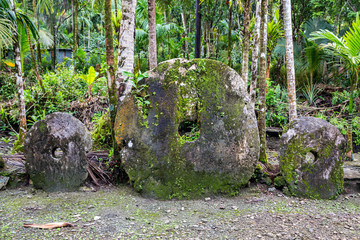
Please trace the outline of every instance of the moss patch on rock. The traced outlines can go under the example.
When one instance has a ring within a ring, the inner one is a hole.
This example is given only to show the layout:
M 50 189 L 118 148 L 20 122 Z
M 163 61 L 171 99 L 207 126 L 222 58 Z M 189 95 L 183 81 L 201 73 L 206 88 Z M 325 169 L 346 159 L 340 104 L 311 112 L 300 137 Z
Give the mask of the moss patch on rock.
M 343 171 L 342 166 L 344 159 L 344 152 L 345 140 L 339 131 L 335 127 L 323 120 L 309 117 L 303 117 L 294 121 L 287 126 L 287 131 L 282 137 L 283 146 L 280 150 L 280 168 L 284 179 L 287 185 L 290 194 L 296 196 L 319 199 L 319 198 L 332 199 L 337 197 L 343 190 Z

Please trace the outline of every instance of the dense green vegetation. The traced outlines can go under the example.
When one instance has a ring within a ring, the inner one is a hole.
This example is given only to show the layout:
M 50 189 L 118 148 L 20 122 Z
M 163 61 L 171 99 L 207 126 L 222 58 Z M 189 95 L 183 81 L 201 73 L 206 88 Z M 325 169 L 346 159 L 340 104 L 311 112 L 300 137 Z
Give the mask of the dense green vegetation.
M 12 0 L 0 0 L 0 131 L 18 133 L 21 124 L 16 79 L 18 69 L 14 56 L 14 48 L 19 45 L 24 86 L 27 126 L 53 112 L 59 111 L 68 112 L 78 117 L 93 130 L 97 148 L 113 148 L 111 133 L 101 129 L 111 129 L 112 110 L 117 107 L 108 101 L 114 91 L 108 88 L 110 67 L 114 67 L 114 76 L 118 80 L 119 61 L 119 46 L 122 46 L 121 29 L 121 16 L 123 4 L 120 0 L 111 1 L 111 29 L 106 23 L 105 5 L 110 0 L 32 0 L 17 0 L 12 8 Z M 358 16 L 360 9 L 360 2 L 353 0 L 291 0 L 294 64 L 298 115 L 312 115 L 324 119 L 337 126 L 343 134 L 354 137 L 354 143 L 360 146 L 360 124 L 357 116 L 359 104 L 358 80 L 360 72 L 360 21 Z M 256 3 L 248 0 L 200 0 L 200 11 L 201 15 L 200 25 L 196 25 L 196 1 L 156 0 L 156 49 L 157 63 L 174 58 L 194 58 L 196 50 L 195 45 L 196 30 L 201 27 L 201 42 L 200 57 L 218 60 L 232 67 L 241 75 L 244 62 L 243 57 L 245 47 L 250 44 L 249 69 L 253 58 L 256 22 Z M 281 0 L 268 0 L 266 59 L 267 66 L 266 71 L 267 82 L 266 97 L 266 127 L 284 127 L 289 121 L 289 103 L 288 99 L 283 4 Z M 137 83 L 144 77 L 143 73 L 149 70 L 149 41 L 151 37 L 149 22 L 148 0 L 138 0 L 136 6 L 136 14 L 134 48 L 134 71 L 123 75 L 123 80 L 130 77 L 135 87 L 135 92 L 139 91 Z M 72 49 L 74 57 L 58 62 L 53 51 L 60 48 Z M 113 66 L 106 59 L 110 56 L 106 46 L 107 40 L 112 43 L 114 53 Z M 246 13 L 250 14 L 249 25 L 246 25 Z M 260 99 L 255 102 L 255 109 L 259 109 Z M 106 34 L 110 30 L 113 36 L 109 40 Z M 110 117 L 100 117 L 110 110 Z M 146 104 L 146 99 L 141 98 L 139 104 Z M 250 38 L 245 37 L 249 28 Z M 251 81 L 249 77 L 249 89 Z

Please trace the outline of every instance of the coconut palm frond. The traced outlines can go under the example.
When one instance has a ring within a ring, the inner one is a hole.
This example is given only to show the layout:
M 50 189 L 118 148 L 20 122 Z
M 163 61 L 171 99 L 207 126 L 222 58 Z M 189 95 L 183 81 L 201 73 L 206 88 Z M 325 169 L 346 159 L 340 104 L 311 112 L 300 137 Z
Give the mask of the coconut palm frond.
M 45 48 L 49 48 L 49 47 L 53 46 L 53 37 L 51 33 L 47 31 L 40 29 L 39 32 L 39 41 Z

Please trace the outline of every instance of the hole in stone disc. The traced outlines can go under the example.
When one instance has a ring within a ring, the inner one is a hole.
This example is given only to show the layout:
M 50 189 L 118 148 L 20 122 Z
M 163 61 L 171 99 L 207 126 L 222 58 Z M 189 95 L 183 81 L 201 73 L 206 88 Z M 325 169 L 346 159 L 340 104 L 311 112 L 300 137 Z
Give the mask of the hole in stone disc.
M 61 148 L 56 147 L 56 148 L 53 149 L 52 153 L 52 157 L 56 159 L 60 159 L 63 155 L 63 152 Z
M 200 123 L 196 121 L 184 121 L 179 124 L 178 131 L 180 136 L 186 141 L 193 141 L 199 138 L 200 134 Z
M 317 160 L 317 153 L 313 151 L 311 151 L 307 153 L 305 158 L 306 158 L 307 163 L 312 164 Z

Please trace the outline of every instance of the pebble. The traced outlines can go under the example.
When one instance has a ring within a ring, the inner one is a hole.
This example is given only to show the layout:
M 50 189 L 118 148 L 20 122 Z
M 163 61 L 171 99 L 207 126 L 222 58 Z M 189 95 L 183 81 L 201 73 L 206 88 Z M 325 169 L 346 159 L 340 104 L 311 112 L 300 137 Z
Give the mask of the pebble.
M 95 216 L 94 219 L 94 221 L 100 220 L 102 218 L 99 216 Z
M 205 201 L 210 201 L 211 199 L 212 198 L 209 197 L 205 198 Z

